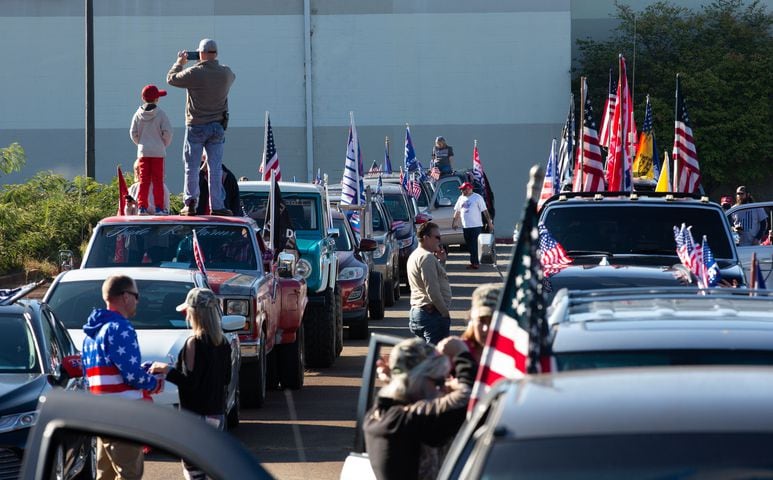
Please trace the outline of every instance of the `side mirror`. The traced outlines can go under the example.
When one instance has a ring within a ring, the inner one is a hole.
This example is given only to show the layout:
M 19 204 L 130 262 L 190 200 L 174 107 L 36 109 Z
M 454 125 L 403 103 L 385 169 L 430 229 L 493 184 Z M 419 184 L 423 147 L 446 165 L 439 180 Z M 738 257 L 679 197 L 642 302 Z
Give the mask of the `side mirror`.
M 337 238 L 339 235 L 339 230 L 336 228 L 335 228 L 332 227 L 327 229 L 327 235 L 333 238 Z
M 376 249 L 378 245 L 377 241 L 373 239 L 361 239 L 360 242 L 359 246 L 359 250 L 365 252 L 370 252 L 376 250 Z
M 414 222 L 416 225 L 426 223 L 432 220 L 432 216 L 430 214 L 424 213 L 418 213 L 415 217 Z
M 452 203 L 450 199 L 443 197 L 437 200 L 438 205 L 442 207 L 452 206 Z
M 224 315 L 221 322 L 222 330 L 226 332 L 232 332 L 241 330 L 245 328 L 246 322 L 246 318 L 241 315 Z
M 63 374 L 69 378 L 79 378 L 83 376 L 82 360 L 80 354 L 75 354 L 73 355 L 65 356 L 61 365 L 61 369 Z
M 277 273 L 280 277 L 285 278 L 289 278 L 294 276 L 296 260 L 295 255 L 285 252 L 281 252 L 278 256 L 278 260 Z

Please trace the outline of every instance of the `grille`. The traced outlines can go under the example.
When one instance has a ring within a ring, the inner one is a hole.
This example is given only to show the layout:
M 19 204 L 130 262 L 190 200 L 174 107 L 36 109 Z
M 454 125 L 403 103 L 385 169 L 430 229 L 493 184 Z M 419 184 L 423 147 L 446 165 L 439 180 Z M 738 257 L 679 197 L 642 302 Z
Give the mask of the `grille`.
M 21 465 L 21 457 L 16 451 L 6 448 L 0 448 L 0 480 L 15 480 L 19 477 Z

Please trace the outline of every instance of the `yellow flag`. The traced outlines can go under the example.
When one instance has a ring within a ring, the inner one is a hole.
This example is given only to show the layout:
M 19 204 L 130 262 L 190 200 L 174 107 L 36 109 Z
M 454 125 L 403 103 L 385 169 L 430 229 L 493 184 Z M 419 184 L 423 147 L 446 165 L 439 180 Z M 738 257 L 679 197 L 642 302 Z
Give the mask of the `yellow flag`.
M 657 183 L 655 191 L 658 192 L 668 192 L 671 190 L 670 171 L 668 155 L 666 154 L 660 171 L 660 175 Z
M 640 136 L 639 143 L 632 169 L 634 178 L 644 178 L 650 180 L 654 179 L 653 150 L 653 136 L 651 132 L 643 132 Z

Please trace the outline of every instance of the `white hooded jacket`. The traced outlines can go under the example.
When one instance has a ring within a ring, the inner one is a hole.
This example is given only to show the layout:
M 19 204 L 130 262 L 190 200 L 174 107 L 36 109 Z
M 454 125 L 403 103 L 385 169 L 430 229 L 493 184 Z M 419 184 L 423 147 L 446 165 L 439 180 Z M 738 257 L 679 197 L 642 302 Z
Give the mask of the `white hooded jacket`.
M 170 122 L 165 112 L 155 104 L 149 103 L 145 103 L 138 108 L 132 119 L 130 130 L 130 137 L 137 146 L 137 157 L 166 157 L 166 147 L 171 144 L 173 133 Z

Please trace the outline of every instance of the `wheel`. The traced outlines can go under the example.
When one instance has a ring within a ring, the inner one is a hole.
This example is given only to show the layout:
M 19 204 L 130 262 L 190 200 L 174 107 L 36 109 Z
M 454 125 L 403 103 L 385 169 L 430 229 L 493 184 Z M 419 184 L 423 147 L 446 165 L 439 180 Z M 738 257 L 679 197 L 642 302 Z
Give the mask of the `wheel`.
M 261 329 L 260 345 L 258 358 L 258 362 L 248 363 L 242 363 L 240 374 L 240 378 L 239 389 L 242 395 L 241 401 L 245 406 L 253 408 L 261 408 L 265 402 L 267 381 L 266 375 L 267 371 L 266 366 L 267 362 L 265 346 L 266 337 L 265 332 Z
M 290 344 L 282 344 L 277 346 L 276 349 L 278 364 L 278 376 L 281 387 L 296 390 L 300 389 L 303 385 L 305 364 L 304 353 L 304 328 L 302 324 L 296 334 L 296 341 Z
M 340 289 L 341 288 L 337 287 L 335 296 L 336 302 L 335 310 L 336 316 L 336 357 L 340 356 L 343 349 L 343 314 L 342 310 L 343 306 L 343 301 Z
M 278 371 L 279 371 L 277 348 L 280 346 L 276 344 L 274 348 L 267 356 L 267 390 L 276 390 L 280 388 L 279 381 L 280 383 Z
M 329 367 L 334 363 L 336 356 L 336 305 L 334 292 L 330 288 L 325 292 L 323 304 L 308 304 L 302 321 L 305 329 L 305 335 L 309 337 L 310 341 L 305 343 L 305 358 L 308 365 L 316 367 Z
M 349 325 L 349 339 L 367 339 L 369 331 L 367 313 L 360 318 L 351 322 Z
M 384 303 L 386 307 L 390 307 L 395 304 L 394 289 L 394 284 L 392 280 L 384 280 Z
M 236 395 L 235 402 L 230 411 L 227 412 L 226 417 L 226 424 L 227 430 L 233 430 L 239 426 L 240 418 L 240 393 L 237 385 L 237 390 Z
M 370 280 L 369 288 L 372 288 L 379 292 L 378 299 L 369 301 L 369 315 L 370 319 L 383 319 L 385 311 L 384 296 L 385 296 L 383 278 L 379 272 L 374 272 Z

